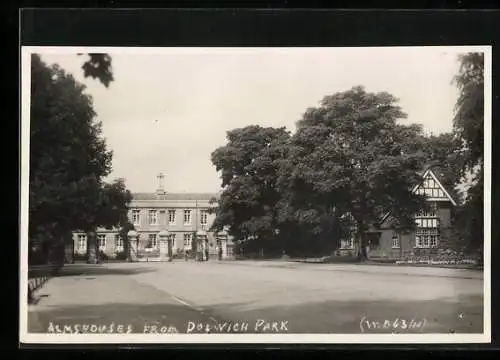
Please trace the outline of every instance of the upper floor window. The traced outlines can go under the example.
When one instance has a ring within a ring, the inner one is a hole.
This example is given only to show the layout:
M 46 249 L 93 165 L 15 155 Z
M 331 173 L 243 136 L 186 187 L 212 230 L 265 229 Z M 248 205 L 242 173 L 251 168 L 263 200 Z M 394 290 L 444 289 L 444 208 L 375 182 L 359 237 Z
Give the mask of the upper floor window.
M 437 217 L 437 208 L 438 210 L 437 204 L 436 202 L 432 202 L 429 207 L 428 209 L 422 210 L 416 214 L 416 218 L 430 218 Z
M 140 225 L 140 210 L 134 209 L 136 210 L 132 210 L 132 221 L 133 225 L 137 225 L 136 226 Z
M 168 218 L 169 224 L 175 224 L 176 220 L 176 211 L 174 210 L 168 210 Z
M 149 210 L 148 213 L 148 221 L 149 225 L 158 225 L 158 214 L 157 210 Z
M 184 224 L 187 225 L 191 224 L 191 210 L 184 210 Z
M 206 210 L 201 210 L 200 215 L 200 223 L 203 225 L 207 225 L 208 221 L 208 211 Z
M 418 228 L 439 228 L 439 219 L 437 213 L 437 204 L 434 202 L 430 204 L 430 208 L 421 211 L 415 215 L 415 221 Z

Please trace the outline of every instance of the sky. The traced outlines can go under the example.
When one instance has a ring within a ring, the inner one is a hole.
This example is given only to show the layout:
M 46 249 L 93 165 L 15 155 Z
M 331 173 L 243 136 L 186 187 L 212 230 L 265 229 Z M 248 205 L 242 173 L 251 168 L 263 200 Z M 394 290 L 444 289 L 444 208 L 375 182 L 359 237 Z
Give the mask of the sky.
M 87 87 L 87 93 L 92 96 L 99 121 L 103 123 L 103 134 L 113 154 L 113 170 L 108 179 L 123 178 L 131 192 L 154 192 L 158 186 L 157 174 L 161 172 L 165 175 L 164 182 L 166 192 L 216 192 L 220 190 L 221 180 L 210 160 L 210 155 L 216 148 L 225 144 L 227 131 L 253 124 L 277 127 L 284 126 L 293 132 L 296 123 L 308 107 L 316 106 L 324 96 L 362 85 L 370 92 L 386 91 L 397 97 L 403 110 L 409 117 L 401 122 L 422 124 L 425 130 L 435 134 L 450 131 L 458 92 L 452 81 L 458 70 L 457 54 L 465 52 L 461 47 L 408 47 L 394 48 L 198 48 L 142 49 L 141 53 L 134 49 L 106 49 L 112 58 L 115 81 L 106 89 L 98 80 L 84 79 L 81 66 L 86 58 L 64 48 L 48 52 L 41 52 L 42 59 L 49 64 L 57 63 Z

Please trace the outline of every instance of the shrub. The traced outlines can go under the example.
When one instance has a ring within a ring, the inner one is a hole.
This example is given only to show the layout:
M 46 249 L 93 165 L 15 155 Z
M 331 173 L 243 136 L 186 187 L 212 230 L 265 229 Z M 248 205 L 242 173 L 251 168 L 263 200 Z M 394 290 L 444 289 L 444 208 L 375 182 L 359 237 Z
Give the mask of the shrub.
M 73 254 L 73 259 L 76 261 L 86 261 L 87 259 L 87 254 L 78 253 L 74 253 L 76 254 Z
M 109 258 L 107 254 L 101 250 L 99 252 L 99 259 L 101 260 L 105 260 L 103 261 L 109 260 Z
M 127 255 L 125 251 L 120 251 L 122 252 L 117 252 L 115 259 L 118 260 L 125 260 L 127 259 Z

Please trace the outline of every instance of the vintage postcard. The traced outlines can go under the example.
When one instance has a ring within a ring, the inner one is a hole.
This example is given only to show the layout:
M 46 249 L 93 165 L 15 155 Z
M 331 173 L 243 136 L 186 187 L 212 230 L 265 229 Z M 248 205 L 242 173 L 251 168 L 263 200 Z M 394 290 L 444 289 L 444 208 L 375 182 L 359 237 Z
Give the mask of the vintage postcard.
M 449 46 L 410 47 L 304 48 L 150 48 L 22 47 L 22 112 L 20 268 L 20 339 L 22 343 L 365 343 L 487 343 L 491 341 L 490 265 L 491 111 L 491 46 Z

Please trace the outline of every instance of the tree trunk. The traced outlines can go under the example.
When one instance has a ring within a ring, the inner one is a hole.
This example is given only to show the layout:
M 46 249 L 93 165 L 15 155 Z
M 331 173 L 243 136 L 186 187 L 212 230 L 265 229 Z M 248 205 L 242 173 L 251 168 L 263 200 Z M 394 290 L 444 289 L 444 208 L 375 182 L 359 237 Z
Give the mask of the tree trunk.
M 366 249 L 366 245 L 364 242 L 364 235 L 362 231 L 361 231 L 356 235 L 358 246 L 358 258 L 362 261 L 366 261 L 367 259 Z
M 95 231 L 89 231 L 87 234 L 87 263 L 92 264 L 96 264 L 98 263 L 97 240 L 96 236 L 97 236 Z

